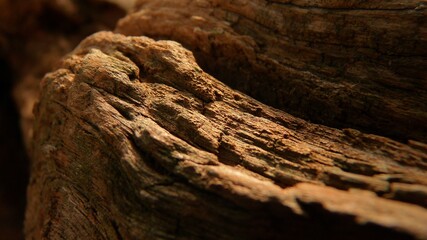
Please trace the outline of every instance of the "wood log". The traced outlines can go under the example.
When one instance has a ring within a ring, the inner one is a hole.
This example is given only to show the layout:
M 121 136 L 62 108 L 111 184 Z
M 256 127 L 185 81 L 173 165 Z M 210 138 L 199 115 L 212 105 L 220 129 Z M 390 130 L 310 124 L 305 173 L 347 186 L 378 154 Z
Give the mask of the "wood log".
M 34 111 L 35 117 L 31 173 L 25 227 L 26 239 L 314 239 L 427 239 L 427 172 L 427 146 L 421 142 L 400 143 L 387 138 L 350 129 L 340 130 L 308 122 L 266 105 L 227 86 L 202 70 L 190 52 L 174 41 L 157 41 L 144 37 L 130 37 L 102 31 L 86 39 L 64 60 L 56 71 L 46 75 L 41 84 L 41 95 Z
M 139 0 L 137 4 L 137 11 L 118 22 L 117 32 L 135 36 L 145 35 L 157 39 L 170 39 L 180 42 L 194 53 L 200 66 L 207 72 L 229 85 L 265 103 L 310 121 L 338 128 L 352 128 L 393 138 L 403 142 L 412 139 L 427 142 L 427 41 L 426 2 L 422 0 L 399 1 L 295 0 L 156 0 Z

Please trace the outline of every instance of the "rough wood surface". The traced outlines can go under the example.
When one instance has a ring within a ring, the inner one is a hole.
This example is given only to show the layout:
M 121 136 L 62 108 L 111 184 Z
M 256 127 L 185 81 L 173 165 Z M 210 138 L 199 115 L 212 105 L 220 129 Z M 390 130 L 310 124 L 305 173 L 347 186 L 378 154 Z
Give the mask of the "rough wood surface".
M 305 239 L 316 237 L 330 239 L 427 239 L 427 201 L 427 146 L 417 142 L 406 145 L 380 136 L 365 134 L 353 129 L 339 130 L 307 122 L 261 103 L 228 87 L 203 71 L 196 63 L 192 54 L 174 41 L 155 41 L 145 37 L 129 37 L 102 31 L 86 39 L 64 60 L 58 70 L 47 75 L 42 82 L 40 100 L 35 109 L 35 122 L 30 185 L 28 191 L 29 200 L 24 231 L 28 239 Z
M 137 11 L 120 21 L 117 31 L 126 35 L 145 35 L 158 39 L 176 40 L 194 52 L 198 62 L 203 69 L 228 85 L 244 92 L 267 104 L 308 120 L 338 128 L 349 127 L 394 138 L 404 142 L 410 139 L 427 142 L 427 134 L 427 20 L 426 0 L 394 1 L 358 1 L 336 0 L 329 1 L 295 0 L 155 0 L 141 0 L 137 2 Z

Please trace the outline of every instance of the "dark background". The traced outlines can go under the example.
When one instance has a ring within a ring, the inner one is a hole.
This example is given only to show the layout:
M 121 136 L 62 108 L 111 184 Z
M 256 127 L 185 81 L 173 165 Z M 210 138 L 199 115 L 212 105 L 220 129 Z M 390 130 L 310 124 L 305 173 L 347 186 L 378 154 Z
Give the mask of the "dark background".
M 5 59 L 0 59 L 0 134 L 0 225 L 0 239 L 23 239 L 22 229 L 25 204 L 25 198 L 26 186 L 28 179 L 28 160 L 21 137 L 19 125 L 19 117 L 14 104 L 11 94 L 13 78 L 11 71 Z

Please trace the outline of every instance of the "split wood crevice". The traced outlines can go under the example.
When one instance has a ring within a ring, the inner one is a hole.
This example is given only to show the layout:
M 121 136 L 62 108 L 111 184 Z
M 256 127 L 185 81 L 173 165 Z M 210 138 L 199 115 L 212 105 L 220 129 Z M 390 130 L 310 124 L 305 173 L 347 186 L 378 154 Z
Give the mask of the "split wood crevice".
M 139 1 L 137 7 L 141 9 L 120 21 L 115 33 L 101 32 L 88 37 L 71 53 L 64 58 L 57 70 L 46 75 L 42 81 L 39 101 L 34 109 L 35 119 L 31 152 L 32 162 L 25 227 L 27 239 L 244 239 L 427 239 L 427 145 L 421 142 L 425 139 L 425 81 L 422 77 L 425 54 L 417 44 L 425 41 L 418 32 L 418 21 L 412 29 L 398 27 L 383 37 L 365 39 L 374 29 L 342 47 L 341 42 L 350 38 L 345 34 L 337 32 L 332 36 L 329 27 L 322 28 L 325 35 L 318 33 L 318 41 L 302 45 L 301 39 L 313 39 L 314 33 L 298 25 L 313 20 L 335 23 L 335 17 L 354 23 L 355 34 L 363 31 L 356 26 L 386 14 L 391 14 L 391 21 L 407 22 L 408 26 L 426 12 L 418 4 L 390 2 L 384 5 L 356 3 L 326 5 L 321 1 L 312 1 L 313 7 L 304 1 Z M 327 125 L 365 128 L 400 139 L 416 139 L 406 143 L 348 128 L 341 130 L 309 122 L 291 115 L 287 111 L 318 122 L 323 119 Z M 396 34 L 405 35 L 407 31 L 414 31 L 403 47 L 396 50 Z M 405 70 L 380 64 L 385 58 L 404 68 L 406 62 L 421 64 Z M 295 21 L 288 26 L 285 17 L 297 18 L 304 13 L 308 19 Z M 177 40 L 193 52 L 173 41 L 152 39 L 140 35 Z M 365 115 L 358 115 L 364 108 L 379 103 Z M 283 110 L 276 109 L 249 97 L 246 93 Z M 370 45 L 379 39 L 390 39 L 380 46 Z M 318 22 L 313 31 L 325 25 Z M 350 84 L 361 83 L 347 91 Z M 348 62 L 347 67 L 334 64 Z M 237 88 L 240 92 L 227 86 L 223 82 Z M 334 12 L 330 17 L 322 11 Z M 326 61 L 315 60 L 321 56 Z M 383 82 L 390 81 L 393 87 Z

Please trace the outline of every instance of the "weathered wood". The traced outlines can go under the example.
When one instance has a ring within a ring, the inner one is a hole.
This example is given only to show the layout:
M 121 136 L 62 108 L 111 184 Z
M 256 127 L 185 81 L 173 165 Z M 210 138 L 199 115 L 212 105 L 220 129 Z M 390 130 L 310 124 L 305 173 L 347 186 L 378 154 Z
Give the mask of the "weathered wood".
M 230 86 L 248 94 L 263 102 L 310 121 L 338 128 L 349 127 L 394 138 L 404 142 L 410 139 L 427 142 L 427 132 L 427 25 L 426 2 L 422 0 L 398 1 L 358 1 L 336 0 L 327 1 L 295 0 L 196 0 L 140 0 L 137 4 L 137 11 L 120 21 L 117 31 L 126 35 L 144 35 L 159 39 L 175 40 L 192 50 L 202 68 Z
M 192 54 L 174 41 L 155 41 L 145 37 L 129 37 L 102 31 L 86 39 L 64 60 L 58 70 L 45 76 L 42 82 L 40 102 L 36 105 L 29 200 L 24 231 L 28 239 L 285 239 L 327 238 L 331 239 L 427 239 L 427 210 L 422 206 L 427 206 L 427 146 L 414 141 L 407 145 L 379 136 L 367 134 L 351 129 L 339 130 L 307 122 L 261 103 L 228 87 L 203 71 L 196 63 Z

